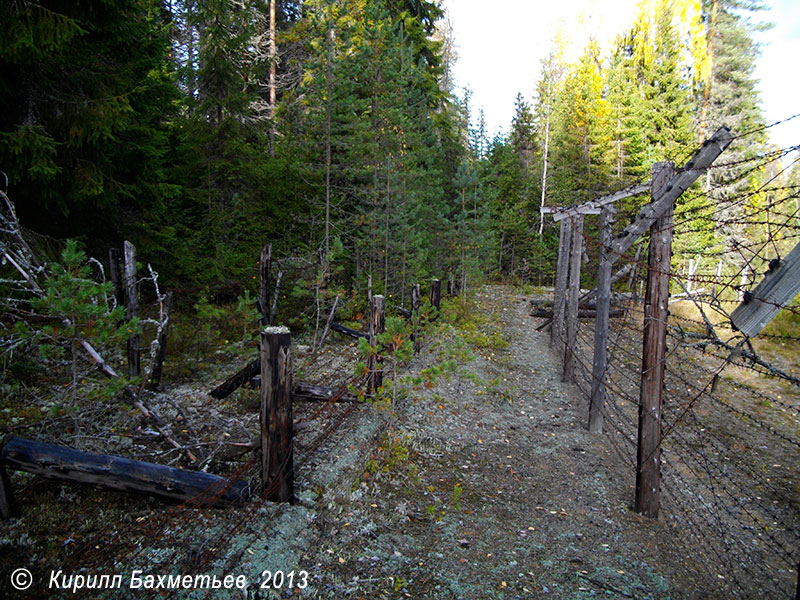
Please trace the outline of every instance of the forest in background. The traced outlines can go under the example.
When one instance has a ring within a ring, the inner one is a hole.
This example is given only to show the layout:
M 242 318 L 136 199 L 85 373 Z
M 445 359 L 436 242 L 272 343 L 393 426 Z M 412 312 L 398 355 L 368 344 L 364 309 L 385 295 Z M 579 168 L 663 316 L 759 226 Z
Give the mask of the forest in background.
M 452 67 L 457 58 L 452 32 L 439 3 L 425 0 L 98 0 L 75 2 L 12 0 L 0 9 L 8 34 L 0 46 L 0 165 L 22 224 L 53 259 L 63 239 L 76 238 L 90 255 L 102 258 L 125 238 L 136 244 L 140 257 L 160 271 L 162 284 L 234 297 L 253 285 L 260 248 L 271 241 L 275 258 L 296 270 L 287 289 L 299 306 L 322 293 L 330 300 L 338 289 L 364 289 L 370 275 L 374 290 L 406 299 L 410 283 L 434 276 L 466 282 L 494 279 L 549 285 L 555 268 L 557 230 L 540 218 L 540 206 L 571 205 L 649 178 L 651 164 L 663 160 L 682 161 L 723 123 L 736 134 L 765 127 L 754 79 L 760 4 L 752 0 L 694 0 L 641 2 L 636 20 L 606 55 L 591 41 L 575 63 L 565 62 L 566 39 L 556 33 L 549 56 L 542 62 L 532 106 L 519 95 L 508 135 L 489 139 L 482 114 L 454 90 Z M 754 190 L 741 211 L 758 211 L 798 182 L 798 168 L 779 174 L 764 167 L 745 172 L 719 170 L 699 184 L 709 192 L 684 202 L 711 203 Z M 736 215 L 722 215 L 717 226 L 704 224 L 682 238 L 691 250 L 728 247 L 764 233 L 735 225 Z M 726 165 L 771 152 L 765 132 L 728 149 Z M 642 198 L 621 205 L 620 222 L 637 211 Z

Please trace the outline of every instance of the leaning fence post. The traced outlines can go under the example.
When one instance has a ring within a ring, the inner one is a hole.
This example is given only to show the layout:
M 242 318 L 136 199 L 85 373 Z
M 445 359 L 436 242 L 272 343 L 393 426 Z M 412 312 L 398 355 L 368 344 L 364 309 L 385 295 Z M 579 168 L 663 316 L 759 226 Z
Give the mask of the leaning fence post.
M 125 240 L 124 245 L 124 278 L 126 309 L 126 320 L 130 321 L 138 316 L 138 294 L 136 276 L 136 251 L 135 246 L 131 243 Z M 140 355 L 139 338 L 138 334 L 134 334 L 128 339 L 127 346 L 128 370 L 129 377 L 134 378 L 139 376 L 140 372 Z
M 674 203 L 651 225 L 650 234 L 647 286 L 645 295 L 643 343 L 638 432 L 635 511 L 656 519 L 659 511 L 660 485 L 660 458 L 662 401 L 668 308 Z M 652 193 L 654 198 L 659 196 L 672 176 L 674 168 L 671 163 L 657 163 L 653 166 Z
M 563 351 L 563 367 L 562 382 L 575 382 L 575 356 L 574 349 L 577 341 L 578 321 L 578 310 L 580 291 L 580 279 L 583 244 L 583 215 L 578 214 L 571 217 L 571 225 L 575 230 L 572 234 L 572 238 L 570 246 L 569 267 L 569 280 L 566 304 L 566 340 L 561 347 Z
M 559 247 L 555 280 L 554 285 L 553 308 L 553 318 L 551 328 L 551 337 L 550 344 L 551 348 L 563 347 L 563 339 L 566 291 L 569 263 L 569 252 L 572 230 L 568 219 L 562 219 L 560 223 L 559 238 Z
M 421 347 L 419 327 L 419 315 L 421 303 L 421 293 L 419 284 L 413 284 L 411 292 L 412 316 L 412 338 L 414 350 L 414 354 L 419 353 Z
M 260 422 L 262 449 L 262 494 L 267 500 L 282 502 L 292 501 L 294 489 L 292 440 L 293 436 L 293 423 L 291 393 L 291 337 L 288 327 L 266 327 L 261 333 L 260 361 L 261 365 L 261 399 Z
M 377 336 L 385 331 L 385 303 L 383 295 L 373 295 L 371 299 L 370 310 L 369 342 L 371 347 L 377 348 L 378 344 L 377 340 Z M 367 384 L 367 394 L 370 395 L 380 388 L 383 384 L 382 358 L 376 354 L 370 354 L 367 365 L 369 372 Z
M 603 432 L 603 416 L 605 397 L 605 382 L 607 363 L 607 351 L 611 286 L 611 276 L 612 264 L 609 258 L 609 248 L 612 238 L 612 226 L 614 209 L 609 205 L 605 205 L 601 213 L 601 233 L 597 291 L 593 366 L 591 388 L 590 412 L 589 417 L 589 431 L 595 433 Z

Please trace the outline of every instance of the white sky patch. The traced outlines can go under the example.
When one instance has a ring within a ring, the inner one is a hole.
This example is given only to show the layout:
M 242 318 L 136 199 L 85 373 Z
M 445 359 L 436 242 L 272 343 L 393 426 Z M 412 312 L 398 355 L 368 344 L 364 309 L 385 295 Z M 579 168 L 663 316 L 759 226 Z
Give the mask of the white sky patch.
M 471 104 L 475 116 L 481 107 L 485 110 L 489 137 L 500 131 L 507 131 L 514 113 L 514 101 L 518 92 L 532 105 L 536 83 L 541 71 L 541 61 L 549 52 L 560 21 L 571 42 L 569 60 L 577 58 L 592 34 L 605 53 L 618 35 L 623 33 L 633 24 L 637 0 L 496 0 L 490 4 L 483 0 L 443 0 L 452 22 L 459 58 L 455 68 L 456 85 L 460 88 L 469 87 L 473 93 Z M 764 45 L 756 66 L 762 103 L 767 122 L 772 123 L 800 112 L 800 78 L 795 77 L 796 61 L 800 60 L 800 3 L 795 0 L 772 0 L 772 9 L 757 16 L 760 20 L 776 22 L 776 27 L 756 38 Z M 770 130 L 772 141 L 782 148 L 800 144 L 800 118 Z
M 795 0 L 773 0 L 771 10 L 765 12 L 763 20 L 773 22 L 776 27 L 755 37 L 762 45 L 756 76 L 760 80 L 758 86 L 761 93 L 762 106 L 768 124 L 781 120 L 800 113 L 800 82 L 796 75 L 798 63 L 800 59 L 800 4 Z M 770 129 L 770 137 L 772 142 L 782 148 L 786 148 L 800 144 L 800 117 Z

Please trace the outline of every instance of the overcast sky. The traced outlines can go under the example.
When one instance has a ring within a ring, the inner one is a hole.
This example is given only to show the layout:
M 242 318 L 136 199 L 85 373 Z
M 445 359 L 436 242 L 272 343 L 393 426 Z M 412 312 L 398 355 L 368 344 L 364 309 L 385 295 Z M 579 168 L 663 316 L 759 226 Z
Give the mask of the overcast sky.
M 548 53 L 556 29 L 561 21 L 572 40 L 573 52 L 580 53 L 592 31 L 605 50 L 615 37 L 630 26 L 635 14 L 636 0 L 551 0 L 545 2 L 526 0 L 444 0 L 455 34 L 459 57 L 455 70 L 456 84 L 473 90 L 472 106 L 475 112 L 482 107 L 486 114 L 489 132 L 494 133 L 500 129 L 507 130 L 514 112 L 514 99 L 519 91 L 532 102 L 534 86 L 541 70 L 541 59 Z M 763 45 L 762 55 L 758 59 L 759 88 L 766 119 L 770 123 L 800 113 L 800 80 L 797 76 L 797 63 L 800 59 L 800 3 L 796 0 L 766 0 L 772 8 L 763 14 L 763 20 L 775 23 L 775 28 L 757 38 Z M 784 125 L 771 129 L 772 141 L 782 147 L 800 144 L 800 117 Z

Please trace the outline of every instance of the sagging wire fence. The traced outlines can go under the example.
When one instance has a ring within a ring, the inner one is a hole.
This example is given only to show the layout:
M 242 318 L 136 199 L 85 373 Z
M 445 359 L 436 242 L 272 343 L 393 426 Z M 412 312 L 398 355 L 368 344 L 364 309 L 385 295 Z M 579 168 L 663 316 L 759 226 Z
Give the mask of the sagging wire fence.
M 748 133 L 736 135 L 720 130 L 681 169 L 656 164 L 647 197 L 636 202 L 639 212 L 624 230 L 616 234 L 614 204 L 622 198 L 551 210 L 562 228 L 551 329 L 552 346 L 563 356 L 564 380 L 573 381 L 589 404 L 589 429 L 605 434 L 621 460 L 636 474 L 635 510 L 662 520 L 671 544 L 692 562 L 693 572 L 686 577 L 694 592 L 713 597 L 794 597 L 798 584 L 800 525 L 800 307 L 795 300 L 800 285 L 800 186 L 789 175 L 799 158 L 789 159 L 799 146 L 747 155 Z M 698 181 L 664 202 L 664 198 L 693 170 Z M 580 290 L 582 256 L 592 256 L 583 280 L 597 286 L 588 292 Z M 592 214 L 600 214 L 599 232 L 589 230 L 584 221 Z M 717 146 L 712 159 L 698 168 L 707 147 Z M 578 320 L 578 308 L 596 311 L 592 319 Z M 641 185 L 628 190 L 641 194 Z

